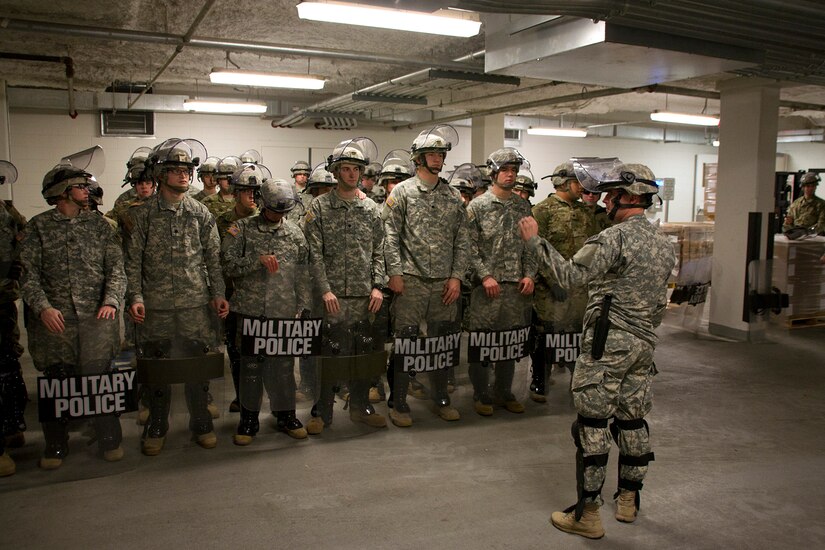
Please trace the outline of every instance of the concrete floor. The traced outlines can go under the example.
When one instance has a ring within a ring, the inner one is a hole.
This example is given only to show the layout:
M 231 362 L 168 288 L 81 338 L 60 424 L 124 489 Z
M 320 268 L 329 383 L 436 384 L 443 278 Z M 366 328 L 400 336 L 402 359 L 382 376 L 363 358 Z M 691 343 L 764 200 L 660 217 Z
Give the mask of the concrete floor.
M 649 417 L 655 457 L 643 493 L 640 517 L 634 525 L 615 522 L 611 501 L 602 510 L 606 539 L 591 542 L 556 530 L 548 522 L 549 514 L 575 501 L 574 452 L 569 430 L 574 414 L 566 388 L 570 375 L 557 372 L 547 405 L 528 402 L 526 414 L 515 415 L 498 408 L 493 418 L 481 418 L 472 411 L 471 390 L 462 385 L 453 397 L 463 416 L 460 422 L 447 423 L 434 416 L 423 401 L 411 400 L 415 422 L 413 428 L 373 431 L 353 425 L 339 409 L 332 429 L 305 442 L 275 433 L 268 417 L 253 445 L 241 449 L 230 442 L 238 416 L 225 413 L 217 423 L 219 447 L 203 451 L 188 440 L 184 425 L 178 421 L 161 456 L 150 458 L 139 455 L 134 413 L 123 419 L 127 456 L 113 465 L 96 458 L 81 432 L 72 434 L 72 453 L 57 472 L 43 472 L 35 466 L 44 446 L 33 406 L 27 445 L 11 452 L 18 465 L 18 474 L 0 481 L 0 546 L 6 548 L 214 548 L 235 545 L 244 548 L 352 548 L 503 549 L 608 547 L 613 548 L 788 548 L 825 546 L 825 411 L 825 348 L 822 343 L 825 329 L 770 330 L 770 343 L 748 344 L 719 341 L 684 330 L 673 317 L 660 328 L 654 410 Z M 615 489 L 617 451 L 614 446 L 603 496 L 609 499 Z M 221 384 L 212 388 L 220 400 Z

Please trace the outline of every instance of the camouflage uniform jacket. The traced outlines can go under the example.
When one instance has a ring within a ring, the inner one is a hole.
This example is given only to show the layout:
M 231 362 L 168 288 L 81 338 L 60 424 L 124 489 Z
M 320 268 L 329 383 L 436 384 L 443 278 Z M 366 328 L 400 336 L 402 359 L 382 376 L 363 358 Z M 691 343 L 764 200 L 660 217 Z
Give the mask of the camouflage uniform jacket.
M 391 276 L 408 274 L 422 278 L 435 279 L 455 278 L 461 280 L 465 275 L 469 265 L 470 245 L 469 229 L 466 212 L 459 192 L 441 178 L 432 189 L 425 185 L 417 175 L 398 184 L 384 204 L 385 214 L 385 258 L 387 274 Z
M 470 202 L 467 208 L 472 244 L 471 269 L 477 276 L 476 284 L 489 275 L 499 282 L 517 282 L 524 277 L 536 278 L 536 266 L 534 257 L 520 237 L 518 223 L 520 219 L 531 215 L 530 203 L 514 193 L 507 199 L 500 199 L 489 189 L 485 194 Z
M 298 190 L 298 197 L 302 206 L 295 205 L 297 206 L 287 213 L 286 219 L 302 227 L 304 222 L 306 213 L 309 211 L 311 205 L 314 201 L 315 197 L 309 192 L 305 190 Z
M 571 204 L 552 193 L 544 200 L 532 208 L 532 213 L 538 224 L 539 236 L 546 240 L 566 259 L 570 259 L 584 244 L 588 237 L 596 233 L 594 220 L 592 211 L 584 204 L 578 201 Z M 540 266 L 539 271 L 542 277 L 536 282 L 545 285 L 553 282 L 546 272 Z
M 667 280 L 675 263 L 674 251 L 666 236 L 650 223 L 643 214 L 632 216 L 588 239 L 584 246 L 568 261 L 544 239 L 535 236 L 528 242 L 545 268 L 551 271 L 564 288 L 588 285 L 588 301 L 582 326 L 587 327 L 596 322 L 601 312 L 602 301 L 605 295 L 612 295 L 612 304 L 609 315 L 611 329 L 621 329 L 655 346 L 657 340 L 654 330 L 661 322 L 666 306 Z
M 234 280 L 235 291 L 231 298 L 231 310 L 243 315 L 293 317 L 305 309 L 310 309 L 310 284 L 307 271 L 309 251 L 303 232 L 297 225 L 285 219 L 276 224 L 267 221 L 262 214 L 239 220 L 229 228 L 222 244 L 222 262 L 225 276 Z M 260 261 L 261 255 L 274 255 L 279 262 L 279 271 L 270 275 Z M 283 310 L 284 305 L 290 306 L 288 311 Z
M 593 213 L 594 217 L 594 222 L 595 226 L 594 230 L 594 234 L 599 232 L 613 225 L 613 222 L 609 218 L 607 212 L 605 208 L 599 205 L 593 206 L 588 206 Z
M 26 220 L 14 207 L 10 201 L 0 201 L 0 304 L 10 303 L 20 298 L 19 287 L 16 278 L 10 278 L 10 273 L 17 271 L 19 276 L 19 257 L 20 249 L 19 242 L 26 225 Z M 16 263 L 17 269 L 13 268 Z
M 788 211 L 787 215 L 793 218 L 793 222 L 792 226 L 786 225 L 782 225 L 785 232 L 793 226 L 810 227 L 815 226 L 816 233 L 825 233 L 825 200 L 815 196 L 808 199 L 803 196 L 795 200 L 791 205 Z
M 206 198 L 215 194 L 217 193 L 207 194 L 205 190 L 201 190 L 194 194 L 193 198 L 198 201 L 203 202 L 205 198 Z
M 129 304 L 145 302 L 148 309 L 167 310 L 202 306 L 214 298 L 223 298 L 225 290 L 220 264 L 220 242 L 213 217 L 203 204 L 186 195 L 179 204 L 169 203 L 159 195 L 155 195 L 132 212 L 134 228 L 126 244 L 126 272 L 128 280 L 127 298 Z
M 114 220 L 117 224 L 124 243 L 128 239 L 134 224 L 132 217 L 134 210 L 152 197 L 142 199 L 137 196 L 132 199 L 115 204 L 112 210 L 105 215 Z
M 27 226 L 21 250 L 24 271 L 21 281 L 21 293 L 24 300 L 38 317 L 46 308 L 53 307 L 61 311 L 66 318 L 78 318 L 96 315 L 98 309 L 105 305 L 121 309 L 126 285 L 122 252 L 116 233 L 99 214 L 89 211 L 81 211 L 75 218 L 68 218 L 55 208 L 34 217 Z
M 305 234 L 309 245 L 311 273 L 315 288 L 320 296 L 330 291 L 339 297 L 369 296 L 373 287 L 385 286 L 384 251 L 383 247 L 384 231 L 379 208 L 372 200 L 367 198 L 348 201 L 339 197 L 335 189 L 317 198 L 312 204 L 305 218 Z
M 236 209 L 233 207 L 232 209 L 225 212 L 216 218 L 216 224 L 221 241 L 223 241 L 227 234 L 227 230 L 236 222 L 241 219 L 254 216 L 258 214 L 257 208 L 253 210 L 250 214 L 243 216 L 238 215 Z
M 136 198 L 137 195 L 134 186 L 132 186 L 118 196 L 113 206 L 113 209 L 116 209 L 120 203 L 127 202 L 131 200 Z
M 234 208 L 235 200 L 234 202 L 234 197 L 227 198 L 217 192 L 216 194 L 206 197 L 201 201 L 216 219 L 222 214 Z

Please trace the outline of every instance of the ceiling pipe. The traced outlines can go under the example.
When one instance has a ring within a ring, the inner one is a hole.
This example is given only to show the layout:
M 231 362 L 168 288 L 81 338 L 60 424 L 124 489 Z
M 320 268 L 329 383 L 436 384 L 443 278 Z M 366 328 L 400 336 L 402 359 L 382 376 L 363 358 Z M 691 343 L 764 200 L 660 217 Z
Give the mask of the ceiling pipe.
M 73 86 L 74 68 L 72 58 L 67 56 L 51 56 L 4 52 L 0 52 L 0 59 L 6 59 L 28 61 L 56 63 L 60 63 L 65 65 L 65 72 L 67 80 L 69 117 L 74 119 L 79 115 L 75 107 L 75 102 Z
M 185 44 L 189 47 L 265 55 L 287 55 L 299 57 L 310 57 L 334 59 L 401 66 L 458 70 L 475 70 L 477 65 L 457 62 L 435 62 L 414 58 L 380 55 L 354 51 L 325 48 L 299 47 L 290 45 L 240 40 L 222 40 L 191 36 Z M 94 27 L 5 18 L 0 20 L 0 28 L 41 34 L 73 36 L 103 40 L 114 40 L 179 46 L 184 43 L 184 36 L 160 33 Z
M 196 29 L 206 16 L 209 11 L 214 4 L 216 0 L 207 0 L 185 34 L 182 39 L 182 43 L 178 44 L 174 52 L 145 87 L 138 95 L 135 99 L 128 104 L 127 109 L 131 109 L 152 87 L 157 80 L 165 71 L 178 55 L 182 52 L 184 47 L 190 40 Z
M 272 128 L 286 127 L 290 127 L 300 123 L 306 118 L 306 113 L 313 111 L 321 111 L 333 108 L 338 105 L 342 105 L 352 101 L 352 93 L 349 93 L 317 103 L 289 116 L 277 121 L 273 120 L 271 124 Z M 384 87 L 388 85 L 395 85 L 419 78 L 423 76 L 428 76 L 430 68 L 436 67 L 433 65 L 421 70 L 393 79 L 363 88 L 353 93 L 374 93 L 379 91 Z M 481 50 L 455 59 L 454 63 L 460 64 L 464 63 L 466 68 L 466 62 L 475 60 L 485 55 L 485 50 Z

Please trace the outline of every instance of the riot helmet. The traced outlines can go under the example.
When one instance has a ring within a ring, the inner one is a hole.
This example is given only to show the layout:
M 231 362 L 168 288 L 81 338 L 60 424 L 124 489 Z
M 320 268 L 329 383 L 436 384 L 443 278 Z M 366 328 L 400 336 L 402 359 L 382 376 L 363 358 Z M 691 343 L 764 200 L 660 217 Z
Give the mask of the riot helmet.
M 194 169 L 207 155 L 205 147 L 200 141 L 190 138 L 186 139 L 170 138 L 154 148 L 149 158 L 154 178 L 161 183 L 166 183 L 165 173 L 169 170 L 183 167 L 188 169 L 190 180 Z M 188 188 L 188 183 L 184 186 Z
M 308 162 L 302 161 L 296 161 L 290 169 L 290 172 L 294 179 L 296 174 L 304 174 L 308 176 L 310 175 L 312 169 Z
M 368 166 L 370 162 L 376 158 L 378 153 L 376 144 L 369 138 L 363 137 L 359 137 L 343 141 L 334 148 L 333 152 L 327 159 L 326 169 L 334 175 L 340 164 L 345 163 L 355 164 L 360 167 L 362 171 Z
M 141 177 L 147 177 L 142 175 L 145 170 L 146 170 L 148 159 L 152 152 L 152 149 L 148 147 L 138 147 L 132 154 L 126 164 L 127 171 L 122 184 L 121 187 L 128 185 L 134 186 L 137 183 Z M 151 174 L 147 176 L 151 178 Z
M 233 173 L 230 177 L 230 188 L 233 193 L 242 189 L 248 189 L 259 190 L 264 182 L 272 178 L 270 170 L 262 164 L 247 163 Z
M 647 166 L 640 164 L 625 164 L 616 158 L 591 158 L 587 159 L 574 159 L 573 163 L 576 174 L 579 180 L 588 191 L 597 192 L 605 192 L 615 189 L 619 189 L 619 194 L 613 201 L 613 207 L 608 213 L 608 217 L 613 220 L 618 210 L 624 208 L 647 208 L 653 205 L 653 197 L 658 191 L 658 185 L 652 172 Z M 625 194 L 641 196 L 645 199 L 643 203 L 621 203 L 621 197 Z
M 442 124 L 421 132 L 414 140 L 412 144 L 410 157 L 416 166 L 422 166 L 436 176 L 440 170 L 436 170 L 427 165 L 423 155 L 430 152 L 442 153 L 445 160 L 447 154 L 453 147 L 458 145 L 459 137 L 457 132 L 453 126 Z
M 269 179 L 262 184 L 261 189 L 261 198 L 263 206 L 270 211 L 283 214 L 290 211 L 295 208 L 300 201 L 295 186 L 283 179 Z
M 821 180 L 819 175 L 815 172 L 809 171 L 801 176 L 799 182 L 801 186 L 810 185 L 818 186 Z
M 536 186 L 533 174 L 529 169 L 522 167 L 517 175 L 515 184 L 513 188 L 514 191 L 520 194 L 525 193 L 527 196 L 522 195 L 523 198 L 528 199 L 535 196 L 535 192 Z
M 217 172 L 217 166 L 221 159 L 217 157 L 213 156 L 209 156 L 200 164 L 197 170 L 199 179 L 203 180 L 203 176 L 208 175 L 214 176 Z
M 337 185 L 337 181 L 334 175 L 325 169 L 325 163 L 321 162 L 315 167 L 310 175 L 304 192 L 310 193 L 314 195 L 313 191 L 317 191 L 326 188 L 332 188 Z
M 16 182 L 18 177 L 18 172 L 15 166 L 11 162 L 3 160 L 0 160 L 0 185 L 7 183 L 12 184 Z
M 510 147 L 506 147 L 497 150 L 490 154 L 487 159 L 486 164 L 491 171 L 491 175 L 494 179 L 496 175 L 504 165 L 514 165 L 519 170 L 523 165 L 526 169 L 530 169 L 530 164 L 521 154 L 517 149 Z
M 59 164 L 50 170 L 44 177 L 42 184 L 42 195 L 50 205 L 56 204 L 59 197 L 63 196 L 72 186 L 82 186 L 89 187 L 91 184 L 90 180 L 94 179 L 93 172 L 102 173 L 105 164 L 105 160 L 102 147 L 96 146 L 64 157 Z
M 463 197 L 468 194 L 467 202 L 472 199 L 476 192 L 482 185 L 482 175 L 480 169 L 472 163 L 466 163 L 459 166 L 453 171 L 448 180 L 449 185 L 459 191 Z
M 239 157 L 244 164 L 262 164 L 262 157 L 261 153 L 254 149 L 250 149 L 243 152 Z
M 378 186 L 386 186 L 388 181 L 393 180 L 403 181 L 413 176 L 415 168 L 410 159 L 410 153 L 403 149 L 395 149 L 385 155 L 378 177 Z

